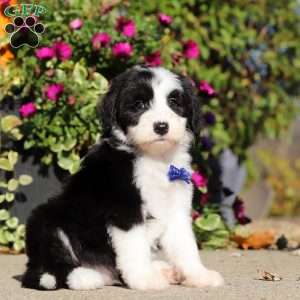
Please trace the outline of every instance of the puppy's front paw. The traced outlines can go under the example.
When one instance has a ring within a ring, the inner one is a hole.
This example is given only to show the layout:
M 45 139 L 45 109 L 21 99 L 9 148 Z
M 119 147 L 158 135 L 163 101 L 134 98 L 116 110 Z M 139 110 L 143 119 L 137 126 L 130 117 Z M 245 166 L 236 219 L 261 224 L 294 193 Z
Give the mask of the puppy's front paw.
M 182 284 L 186 286 L 193 287 L 197 287 L 201 288 L 206 287 L 218 287 L 223 285 L 224 284 L 224 280 L 221 275 L 217 272 L 212 270 L 205 270 L 205 271 L 196 276 L 186 277 L 185 281 Z
M 169 285 L 169 283 L 165 276 L 160 272 L 153 268 L 153 270 L 133 279 L 132 277 L 127 283 L 130 288 L 140 290 L 161 290 L 167 288 Z
M 169 283 L 170 284 L 178 284 L 182 282 L 183 278 L 181 273 L 176 268 L 164 261 L 162 261 L 156 260 L 158 261 L 153 261 L 153 267 L 165 277 Z

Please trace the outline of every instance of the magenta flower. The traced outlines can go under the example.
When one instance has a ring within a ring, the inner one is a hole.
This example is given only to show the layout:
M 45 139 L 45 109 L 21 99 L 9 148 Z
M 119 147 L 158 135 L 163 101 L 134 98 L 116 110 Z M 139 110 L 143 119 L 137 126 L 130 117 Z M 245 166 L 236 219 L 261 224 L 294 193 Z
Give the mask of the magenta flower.
M 69 27 L 74 30 L 80 29 L 82 27 L 83 23 L 83 21 L 81 19 L 77 18 L 73 20 L 69 23 Z
M 100 32 L 96 33 L 95 33 L 92 38 L 92 45 L 94 50 L 98 50 L 102 47 L 105 47 L 110 43 L 111 39 L 110 35 L 105 32 L 100 33 Z
M 216 95 L 216 91 L 214 89 L 207 81 L 203 80 L 201 80 L 199 84 L 199 90 L 205 94 L 210 95 L 208 96 L 212 96 Z
M 196 42 L 192 40 L 189 40 L 183 43 L 183 53 L 186 58 L 191 59 L 195 59 L 199 57 L 200 53 L 199 47 L 198 46 Z
M 31 116 L 35 114 L 37 110 L 36 106 L 34 102 L 30 102 L 25 104 L 24 104 L 20 107 L 19 112 L 21 116 L 25 118 Z
M 162 64 L 161 55 L 159 50 L 158 50 L 147 56 L 145 56 L 145 62 L 147 65 L 152 67 L 159 66 Z
M 41 60 L 51 59 L 56 56 L 54 49 L 49 47 L 43 47 L 39 49 L 37 49 L 35 53 L 37 58 Z
M 60 41 L 53 44 L 53 48 L 56 54 L 57 58 L 63 61 L 70 59 L 72 55 L 72 48 L 68 43 Z
M 120 32 L 125 36 L 130 38 L 134 36 L 136 32 L 136 28 L 135 24 L 133 20 L 127 19 L 122 16 L 117 19 L 116 30 Z
M 196 171 L 194 171 L 191 178 L 195 185 L 199 188 L 206 187 L 207 183 L 207 178 L 203 175 L 200 173 Z
M 130 57 L 132 55 L 133 49 L 132 45 L 130 43 L 126 42 L 119 42 L 114 45 L 113 44 L 112 51 L 114 56 L 119 57 Z
M 57 101 L 63 92 L 64 90 L 64 85 L 62 84 L 50 84 L 46 89 L 45 93 L 47 97 L 49 100 L 54 102 Z
M 158 19 L 161 24 L 167 26 L 171 24 L 173 20 L 172 17 L 163 13 L 159 13 L 158 15 Z

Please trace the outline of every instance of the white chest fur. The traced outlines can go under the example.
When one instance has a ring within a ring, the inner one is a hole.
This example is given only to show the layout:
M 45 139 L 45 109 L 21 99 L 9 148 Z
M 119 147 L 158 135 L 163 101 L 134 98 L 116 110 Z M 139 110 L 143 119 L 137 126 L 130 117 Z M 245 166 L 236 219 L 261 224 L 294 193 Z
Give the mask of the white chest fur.
M 179 213 L 189 215 L 191 210 L 193 187 L 191 183 L 189 184 L 181 180 L 170 181 L 167 175 L 169 168 L 171 164 L 179 168 L 184 168 L 191 172 L 191 167 L 190 163 L 191 159 L 190 155 L 185 151 L 179 151 L 169 160 L 164 161 L 160 160 L 157 160 L 147 156 L 140 156 L 135 162 L 134 170 L 135 174 L 135 182 L 140 191 L 143 202 L 144 215 L 150 214 L 154 219 L 149 221 L 148 223 L 150 239 L 154 239 L 161 234 L 164 229 L 168 224 L 168 220 L 173 216 Z

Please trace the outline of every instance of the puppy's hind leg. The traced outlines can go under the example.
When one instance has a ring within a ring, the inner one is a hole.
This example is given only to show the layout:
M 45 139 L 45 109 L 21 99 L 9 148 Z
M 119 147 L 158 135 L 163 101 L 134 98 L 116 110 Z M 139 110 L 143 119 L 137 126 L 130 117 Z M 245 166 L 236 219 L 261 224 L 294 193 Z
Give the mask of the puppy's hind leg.
M 75 290 L 92 290 L 102 288 L 105 284 L 105 277 L 99 272 L 91 268 L 81 266 L 74 269 L 68 274 L 66 282 L 68 287 L 69 288 Z
M 29 260 L 27 265 L 27 269 L 22 279 L 22 287 L 32 288 L 40 290 L 52 290 L 67 287 L 66 283 L 67 275 L 75 268 L 79 265 L 79 261 L 75 258 L 75 254 L 71 252 L 72 248 L 69 240 L 66 235 L 64 242 L 62 239 L 58 228 L 48 228 L 45 231 L 43 227 L 39 227 L 44 234 L 40 235 L 40 231 L 33 231 L 33 226 L 29 226 L 27 238 L 26 252 L 27 252 Z M 67 243 L 69 247 L 65 247 Z

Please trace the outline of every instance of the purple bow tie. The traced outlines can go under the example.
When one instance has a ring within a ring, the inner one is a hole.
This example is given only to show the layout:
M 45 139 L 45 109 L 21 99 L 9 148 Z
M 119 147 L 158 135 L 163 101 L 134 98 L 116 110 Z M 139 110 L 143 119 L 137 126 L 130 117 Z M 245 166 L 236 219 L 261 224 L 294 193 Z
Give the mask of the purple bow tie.
M 168 172 L 168 174 L 167 174 L 170 181 L 181 180 L 182 180 L 189 184 L 191 180 L 191 174 L 184 168 L 180 168 L 180 169 L 174 166 L 175 165 L 170 165 Z

